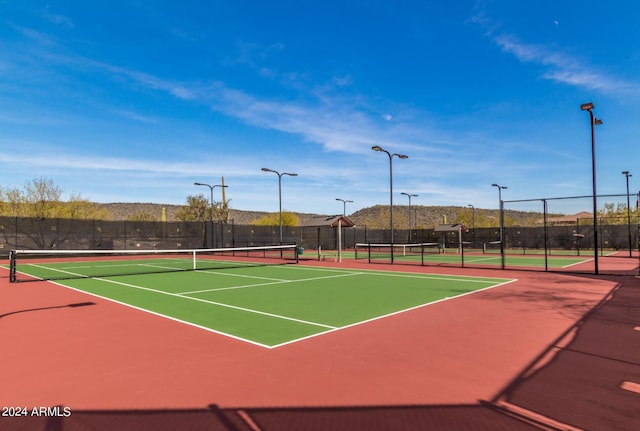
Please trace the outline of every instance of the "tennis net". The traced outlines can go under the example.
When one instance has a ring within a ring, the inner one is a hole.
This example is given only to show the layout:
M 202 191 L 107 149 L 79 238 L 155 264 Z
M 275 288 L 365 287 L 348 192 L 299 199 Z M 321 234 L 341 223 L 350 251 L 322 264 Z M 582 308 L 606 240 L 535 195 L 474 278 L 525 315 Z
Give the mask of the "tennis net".
M 423 264 L 426 255 L 439 254 L 441 250 L 439 243 L 424 243 L 402 244 L 385 244 L 363 243 L 359 243 L 355 245 L 355 259 L 368 259 L 369 262 L 376 261 L 386 261 L 398 259 L 404 261 Z
M 9 257 L 10 282 L 42 280 L 55 280 L 81 278 L 93 278 L 114 276 L 186 271 L 223 269 L 228 268 L 298 263 L 298 248 L 296 244 L 285 245 L 206 249 L 150 250 L 11 250 Z

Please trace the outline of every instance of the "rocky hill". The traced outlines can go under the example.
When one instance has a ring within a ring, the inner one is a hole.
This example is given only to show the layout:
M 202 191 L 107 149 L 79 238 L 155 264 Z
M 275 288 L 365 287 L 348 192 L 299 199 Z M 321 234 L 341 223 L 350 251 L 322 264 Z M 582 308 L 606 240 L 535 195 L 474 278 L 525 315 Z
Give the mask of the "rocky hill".
M 474 214 L 469 207 L 444 206 L 411 206 L 411 226 L 421 228 L 432 228 L 442 223 L 463 223 L 469 226 L 474 222 L 477 227 L 490 226 L 497 226 L 499 215 L 498 210 L 476 208 Z M 160 221 L 164 210 L 167 221 L 176 221 L 176 214 L 182 205 L 170 205 L 150 203 L 109 203 L 97 205 L 107 211 L 111 220 L 126 220 L 137 214 L 147 214 L 156 220 Z M 387 228 L 389 223 L 389 205 L 377 205 L 356 211 L 348 216 L 359 226 L 366 226 L 372 228 Z M 505 214 L 505 225 L 518 225 L 537 224 L 542 217 L 541 213 L 524 212 L 507 210 Z M 266 212 L 238 210 L 230 209 L 230 215 L 235 224 L 242 225 L 250 224 L 269 213 Z M 394 226 L 401 228 L 409 227 L 409 207 L 401 206 L 394 206 Z M 317 214 L 297 213 L 301 222 Z
M 165 213 L 166 221 L 177 221 L 176 215 L 182 205 L 157 204 L 153 203 L 107 203 L 105 204 L 97 204 L 99 208 L 104 209 L 108 212 L 109 220 L 126 220 L 137 214 L 147 214 L 158 221 L 162 220 L 163 208 Z M 230 217 L 235 224 L 244 225 L 250 224 L 268 214 L 268 212 L 250 211 L 230 209 Z M 298 215 L 301 221 L 315 214 L 311 214 L 299 213 Z
M 499 211 L 495 209 L 485 209 L 454 206 L 411 206 L 411 226 L 419 228 L 433 228 L 441 224 L 452 223 L 461 223 L 470 227 L 473 223 L 477 227 L 483 227 L 496 226 L 499 222 Z M 388 228 L 390 216 L 388 205 L 377 205 L 372 207 L 364 208 L 349 216 L 358 225 L 365 225 L 372 228 Z M 505 210 L 505 225 L 532 225 L 539 224 L 539 220 L 543 217 L 543 213 Z M 409 227 L 409 206 L 394 206 L 394 226 L 404 228 Z

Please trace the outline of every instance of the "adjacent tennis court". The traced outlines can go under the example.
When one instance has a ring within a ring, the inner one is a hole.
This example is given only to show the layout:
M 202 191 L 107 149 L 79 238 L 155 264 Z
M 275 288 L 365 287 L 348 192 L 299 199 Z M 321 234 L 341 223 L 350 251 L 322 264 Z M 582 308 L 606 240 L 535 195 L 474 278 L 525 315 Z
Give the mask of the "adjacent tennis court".
M 79 258 L 21 263 L 15 270 L 23 280 L 27 275 L 37 278 L 60 278 L 56 283 L 188 324 L 264 347 L 272 348 L 418 308 L 440 301 L 495 287 L 515 280 L 508 279 L 315 267 L 292 264 L 286 261 L 276 265 L 244 259 L 205 258 L 201 259 L 189 256 L 143 258 L 136 256 L 112 256 L 107 259 L 85 259 Z M 209 269 L 189 270 L 192 265 L 201 265 L 200 260 L 209 265 Z M 127 268 L 123 273 L 116 268 Z M 107 275 L 116 273 L 130 275 Z
M 475 250 L 464 250 L 462 254 L 456 249 L 443 249 L 439 243 L 420 243 L 417 244 L 356 244 L 355 252 L 344 252 L 342 257 L 375 262 L 386 262 L 391 261 L 393 252 L 393 262 L 424 265 L 434 264 L 500 266 L 504 263 L 499 251 L 486 252 Z M 547 266 L 551 268 L 563 269 L 589 261 L 591 257 L 572 256 L 566 254 L 545 256 L 542 251 L 529 251 L 526 255 L 523 251 L 510 250 L 505 252 L 504 264 L 510 267 L 543 268 Z

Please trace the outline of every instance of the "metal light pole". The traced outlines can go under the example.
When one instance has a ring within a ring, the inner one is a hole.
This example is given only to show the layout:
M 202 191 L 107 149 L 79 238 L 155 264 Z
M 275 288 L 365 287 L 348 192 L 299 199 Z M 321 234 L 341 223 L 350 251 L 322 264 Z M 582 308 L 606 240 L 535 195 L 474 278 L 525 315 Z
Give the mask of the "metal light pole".
M 622 174 L 626 176 L 626 185 L 627 203 L 628 233 L 629 253 L 629 257 L 632 257 L 632 246 L 631 223 L 630 206 L 629 183 L 629 177 L 632 176 L 628 171 L 623 171 Z
M 346 204 L 348 203 L 352 203 L 355 201 L 342 199 L 340 198 L 336 198 L 336 201 L 340 201 L 343 202 L 343 216 L 346 216 Z
M 210 207 L 211 205 L 210 214 L 210 221 L 211 241 L 210 248 L 215 248 L 215 241 L 213 217 L 214 212 L 213 189 L 216 187 L 229 187 L 226 185 L 219 185 L 221 184 L 211 185 L 206 183 L 194 182 L 194 185 L 199 186 L 204 186 L 209 187 L 210 191 Z
M 499 205 L 500 215 L 499 219 L 500 229 L 500 250 L 501 256 L 502 266 L 503 270 L 505 266 L 504 243 L 503 233 L 504 219 L 504 214 L 503 201 L 501 195 L 502 190 L 508 188 L 505 186 L 501 186 L 495 183 L 491 185 L 498 188 L 499 196 Z
M 391 252 L 391 264 L 394 260 L 393 251 L 394 237 L 393 214 L 393 180 L 392 161 L 393 157 L 397 157 L 401 159 L 406 159 L 409 157 L 403 154 L 393 153 L 393 154 L 379 146 L 372 146 L 371 149 L 378 152 L 382 152 L 386 153 L 389 159 L 389 164 L 390 192 L 390 226 Z
M 271 172 L 275 173 L 278 177 L 279 197 L 279 223 L 280 245 L 283 241 L 282 208 L 282 201 L 281 184 L 282 176 L 285 175 L 294 177 L 297 176 L 297 173 L 288 173 L 286 172 L 280 173 L 274 170 L 266 168 L 260 169 L 265 172 Z
M 592 177 L 593 199 L 593 224 L 594 246 L 594 272 L 597 276 L 599 272 L 598 265 L 598 252 L 597 250 L 598 246 L 597 223 L 597 203 L 596 180 L 596 168 L 595 145 L 595 125 L 603 124 L 601 120 L 596 118 L 593 114 L 594 104 L 590 102 L 581 105 L 581 110 L 589 112 L 590 119 L 591 139 L 592 161 Z
M 407 196 L 409 200 L 408 213 L 409 219 L 409 242 L 411 242 L 411 230 L 412 226 L 411 221 L 411 199 L 412 197 L 416 197 L 420 196 L 416 194 L 411 194 L 403 192 L 401 192 L 401 194 Z
M 472 220 L 473 238 L 473 248 L 475 248 L 476 239 L 475 220 L 475 209 L 474 205 L 468 204 L 470 205 L 466 205 L 472 209 Z
M 345 249 L 346 247 L 346 240 L 345 236 L 346 232 L 341 226 L 341 225 L 340 221 L 337 228 L 340 229 L 338 238 L 339 244 L 340 246 L 344 245 Z M 341 201 L 343 204 L 343 217 L 346 217 L 346 204 L 349 203 L 353 203 L 353 201 L 351 200 L 347 200 L 339 198 L 336 198 L 336 201 Z M 339 246 L 338 255 L 339 253 L 339 261 L 342 262 L 342 250 Z M 343 245 L 340 241 L 340 237 L 345 238 L 343 239 L 344 243 Z

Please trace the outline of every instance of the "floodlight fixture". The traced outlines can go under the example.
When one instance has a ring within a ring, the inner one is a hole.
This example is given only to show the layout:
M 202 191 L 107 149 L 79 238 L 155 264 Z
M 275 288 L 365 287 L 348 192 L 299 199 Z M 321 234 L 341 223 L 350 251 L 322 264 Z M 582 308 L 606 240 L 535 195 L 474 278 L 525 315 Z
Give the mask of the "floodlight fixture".
M 279 223 L 280 245 L 283 241 L 283 232 L 282 203 L 282 189 L 281 185 L 282 181 L 282 176 L 286 175 L 294 177 L 299 175 L 296 173 L 291 173 L 285 172 L 281 173 L 275 170 L 274 170 L 264 167 L 260 169 L 265 172 L 270 172 L 275 173 L 278 177 L 278 182 L 279 204 Z
M 336 201 L 339 201 L 343 203 L 343 216 L 346 216 L 346 204 L 348 203 L 352 203 L 355 201 L 349 200 L 338 198 L 336 198 Z
M 581 110 L 589 112 L 591 134 L 592 170 L 593 207 L 593 222 L 594 252 L 594 274 L 598 275 L 599 271 L 598 266 L 598 250 L 597 211 L 597 200 L 596 177 L 596 161 L 595 128 L 596 125 L 601 125 L 602 121 L 593 115 L 594 104 L 592 102 L 589 102 L 581 104 Z
M 404 154 L 392 153 L 377 145 L 371 147 L 372 151 L 382 152 L 386 153 L 389 159 L 389 163 L 390 203 L 390 241 L 392 245 L 394 242 L 394 237 L 393 214 L 393 176 L 392 161 L 393 157 L 397 157 L 401 159 L 406 159 L 409 157 Z M 391 264 L 394 260 L 393 251 L 393 247 L 391 247 Z
M 411 233 L 412 229 L 411 218 L 411 198 L 413 197 L 417 197 L 420 195 L 416 194 L 412 194 L 404 192 L 401 192 L 401 194 L 407 196 L 409 201 L 408 210 L 409 231 L 409 242 L 411 242 Z M 416 222 L 417 224 L 417 219 Z
M 210 233 L 211 245 L 210 243 L 211 248 L 215 248 L 215 236 L 214 232 L 215 232 L 213 224 L 214 206 L 213 193 L 213 189 L 217 187 L 223 187 L 225 188 L 229 186 L 219 184 L 213 185 L 207 184 L 209 183 L 194 182 L 194 185 L 199 186 L 207 186 L 210 190 L 210 229 L 211 235 Z
M 586 110 L 588 111 L 594 109 L 594 104 L 591 102 L 586 102 L 588 103 L 581 104 L 581 110 Z

